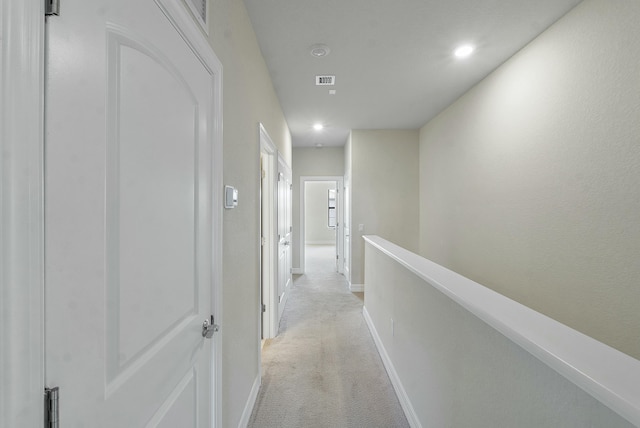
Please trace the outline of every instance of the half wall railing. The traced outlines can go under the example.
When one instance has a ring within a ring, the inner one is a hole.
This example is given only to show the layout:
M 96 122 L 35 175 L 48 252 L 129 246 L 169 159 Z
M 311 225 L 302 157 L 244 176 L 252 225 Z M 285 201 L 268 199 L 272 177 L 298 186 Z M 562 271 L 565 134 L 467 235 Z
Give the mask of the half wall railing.
M 365 292 L 364 315 L 407 417 L 412 427 L 519 427 L 640 427 L 640 361 L 633 358 L 481 285 L 377 236 L 365 236 Z

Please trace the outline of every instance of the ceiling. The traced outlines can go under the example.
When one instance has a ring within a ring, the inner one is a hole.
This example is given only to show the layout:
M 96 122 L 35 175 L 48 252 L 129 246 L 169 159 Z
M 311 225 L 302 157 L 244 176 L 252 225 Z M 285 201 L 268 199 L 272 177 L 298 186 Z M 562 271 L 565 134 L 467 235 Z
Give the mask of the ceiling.
M 445 108 L 581 1 L 573 0 L 244 0 L 275 88 L 291 132 L 293 147 L 344 145 L 350 129 L 418 129 Z M 474 54 L 462 60 L 453 55 L 454 48 L 465 43 L 475 45 Z M 315 86 L 315 76 L 321 74 L 336 75 L 335 86 Z M 311 46 L 321 43 L 329 47 L 330 53 L 323 57 L 311 56 Z M 326 127 L 320 131 L 313 130 L 313 124 L 319 122 Z M 336 95 L 329 95 L 329 89 L 336 89 Z

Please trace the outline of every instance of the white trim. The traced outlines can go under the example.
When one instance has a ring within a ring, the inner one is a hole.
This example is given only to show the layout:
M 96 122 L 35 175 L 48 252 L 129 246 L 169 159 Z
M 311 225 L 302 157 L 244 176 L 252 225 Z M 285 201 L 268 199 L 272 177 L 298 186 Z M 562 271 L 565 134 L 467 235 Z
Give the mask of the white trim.
M 344 176 L 300 176 L 299 188 L 299 224 L 300 224 L 298 244 L 299 248 L 299 268 L 303 273 L 305 270 L 305 244 L 314 244 L 311 242 L 305 242 L 305 184 L 309 181 L 320 181 L 335 182 L 338 193 L 337 202 L 337 217 L 338 226 L 336 229 L 336 252 L 338 257 L 337 264 L 339 273 L 344 273 L 344 220 L 343 216 L 344 210 Z
M 388 354 L 369 314 L 365 306 L 363 309 L 363 316 L 370 331 L 377 349 L 385 367 L 402 408 L 408 421 L 409 425 L 413 428 L 422 428 L 421 424 L 406 391 Z
M 0 427 L 41 426 L 43 421 L 44 359 L 44 320 L 43 297 L 44 293 L 43 182 L 43 149 L 44 121 L 43 116 L 44 72 L 44 3 L 40 0 L 0 0 L 0 105 L 0 386 Z
M 365 290 L 365 285 L 363 284 L 352 284 L 350 281 L 349 284 L 349 290 L 352 292 L 364 292 Z
M 258 132 L 260 155 L 265 154 L 267 161 L 266 169 L 268 174 L 265 178 L 268 195 L 262 195 L 261 208 L 262 215 L 267 216 L 266 220 L 268 223 L 267 230 L 262 230 L 262 217 L 260 223 L 260 237 L 264 236 L 266 240 L 266 245 L 261 247 L 267 261 L 266 266 L 261 266 L 261 272 L 264 267 L 268 270 L 265 281 L 265 275 L 261 274 L 261 304 L 265 304 L 266 310 L 263 318 L 262 309 L 259 307 L 259 321 L 265 320 L 264 324 L 259 327 L 264 339 L 274 338 L 277 334 L 278 323 L 277 280 L 277 256 L 278 252 L 277 221 L 277 196 L 276 187 L 278 170 L 277 165 L 278 150 L 263 125 L 260 122 Z M 262 254 L 259 261 L 262 263 Z M 262 189 L 262 182 L 259 187 Z
M 255 405 L 261 384 L 261 376 L 259 372 L 255 379 L 247 401 L 244 408 L 240 421 L 237 428 L 246 428 L 249 422 L 253 409 Z
M 440 291 L 539 360 L 636 426 L 640 426 L 640 361 L 602 343 L 484 286 L 390 242 L 378 236 L 362 236 L 367 244 L 379 250 L 422 279 L 425 283 Z
M 310 245 L 318 245 L 331 246 L 335 246 L 335 241 L 306 241 L 305 245 L 309 246 Z
M 292 274 L 300 275 L 304 274 L 304 271 L 300 268 L 292 268 Z

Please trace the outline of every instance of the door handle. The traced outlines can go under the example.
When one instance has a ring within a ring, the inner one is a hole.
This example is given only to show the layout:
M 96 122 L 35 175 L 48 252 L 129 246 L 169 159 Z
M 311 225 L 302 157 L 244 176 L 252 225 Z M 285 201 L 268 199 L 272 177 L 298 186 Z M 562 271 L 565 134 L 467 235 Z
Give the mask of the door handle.
M 206 338 L 212 338 L 213 334 L 218 331 L 219 331 L 219 327 L 218 325 L 214 323 L 214 318 L 212 314 L 209 321 L 209 319 L 205 319 L 202 326 L 202 336 Z

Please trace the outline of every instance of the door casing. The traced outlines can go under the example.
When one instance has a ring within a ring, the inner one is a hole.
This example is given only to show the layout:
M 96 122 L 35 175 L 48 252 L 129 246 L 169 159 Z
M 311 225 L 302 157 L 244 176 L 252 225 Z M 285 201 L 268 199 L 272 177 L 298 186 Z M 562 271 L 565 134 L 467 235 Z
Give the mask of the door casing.
M 0 82 L 0 382 L 3 392 L 0 396 L 0 426 L 40 426 L 43 420 L 44 358 L 43 311 L 44 275 L 43 139 L 44 131 L 43 110 L 44 80 L 44 2 L 37 0 L 0 0 L 0 67 L 2 71 Z

